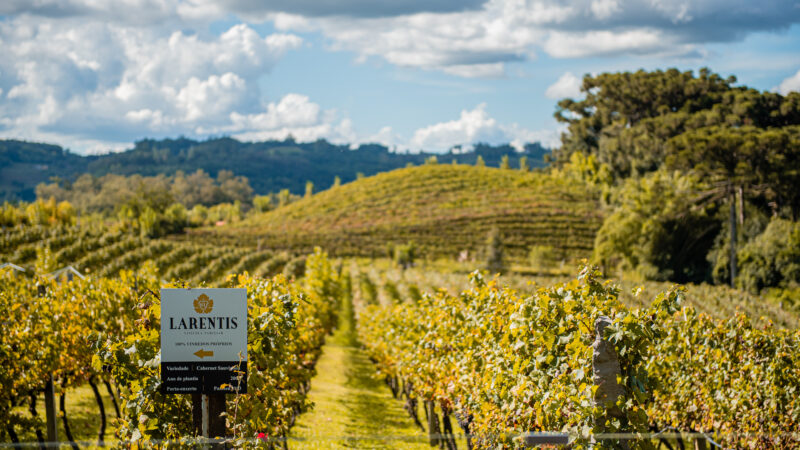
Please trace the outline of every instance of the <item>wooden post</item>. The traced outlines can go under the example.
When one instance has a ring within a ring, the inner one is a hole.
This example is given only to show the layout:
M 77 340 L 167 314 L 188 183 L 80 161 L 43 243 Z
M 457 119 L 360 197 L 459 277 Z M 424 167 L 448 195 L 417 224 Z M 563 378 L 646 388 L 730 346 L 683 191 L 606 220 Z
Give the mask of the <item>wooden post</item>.
M 50 443 L 58 442 L 57 416 L 54 389 L 54 382 L 52 374 L 50 374 L 44 390 L 45 398 L 46 425 L 47 429 L 47 441 Z M 41 284 L 37 285 L 37 295 L 43 298 L 46 294 L 46 286 Z M 56 444 L 47 447 L 57 448 L 59 446 Z
M 210 415 L 209 422 L 209 432 L 212 437 L 226 437 L 227 433 L 226 414 L 227 410 L 226 397 L 225 393 L 208 394 L 209 404 L 209 411 Z
M 696 438 L 694 442 L 694 446 L 696 450 L 705 450 L 707 449 L 706 438 L 702 437 L 704 438 Z
M 209 438 L 209 402 L 208 395 L 202 393 L 201 398 L 201 436 L 205 438 Z
M 56 410 L 54 388 L 54 383 L 52 375 L 50 375 L 45 387 L 45 407 L 47 431 L 47 441 L 51 443 L 59 442 L 57 424 L 56 420 L 57 416 Z M 57 448 L 58 444 L 54 444 L 48 447 Z
M 593 381 L 597 388 L 594 395 L 594 405 L 604 409 L 606 418 L 612 417 L 623 419 L 625 415 L 616 403 L 620 397 L 625 397 L 625 388 L 618 381 L 621 376 L 621 368 L 618 355 L 613 344 L 604 337 L 604 330 L 613 323 L 608 316 L 599 316 L 595 322 L 595 340 L 592 346 L 593 350 L 592 368 L 593 372 Z M 625 440 L 614 441 L 614 445 L 626 450 L 631 447 Z M 601 421 L 601 433 L 604 428 Z M 620 432 L 628 431 L 623 428 Z
M 193 418 L 194 428 L 199 435 L 206 438 L 225 437 L 227 433 L 226 417 L 222 414 L 226 412 L 226 399 L 224 393 L 216 393 L 212 394 L 192 394 Z

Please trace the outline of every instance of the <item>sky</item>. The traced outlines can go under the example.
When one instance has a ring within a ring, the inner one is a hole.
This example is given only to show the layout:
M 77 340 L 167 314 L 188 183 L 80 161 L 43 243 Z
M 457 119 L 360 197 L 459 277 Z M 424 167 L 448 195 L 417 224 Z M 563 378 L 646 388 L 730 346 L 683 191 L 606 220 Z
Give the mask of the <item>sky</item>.
M 705 66 L 724 76 L 736 75 L 738 84 L 785 94 L 800 89 L 800 0 L 395 0 L 1 0 L 0 5 L 0 137 L 58 144 L 82 154 L 125 150 L 142 138 L 207 138 L 230 136 L 245 142 L 292 137 L 302 142 L 324 139 L 340 144 L 381 143 L 399 151 L 445 151 L 457 145 L 510 143 L 517 147 L 537 141 L 554 148 L 563 129 L 552 117 L 559 98 L 578 98 L 584 74 L 672 68 L 695 70 Z

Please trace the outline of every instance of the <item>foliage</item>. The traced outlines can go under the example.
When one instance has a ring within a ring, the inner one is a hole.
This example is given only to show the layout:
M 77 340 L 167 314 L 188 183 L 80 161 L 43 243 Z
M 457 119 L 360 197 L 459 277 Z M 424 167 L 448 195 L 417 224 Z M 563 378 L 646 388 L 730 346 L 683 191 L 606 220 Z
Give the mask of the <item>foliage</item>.
M 285 436 L 298 413 L 310 406 L 304 398 L 308 383 L 314 372 L 313 363 L 317 358 L 324 336 L 331 327 L 330 313 L 337 304 L 339 298 L 322 296 L 328 294 L 312 288 L 306 291 L 282 277 L 266 280 L 241 275 L 229 277 L 229 287 L 247 288 L 248 308 L 248 393 L 232 396 L 228 401 L 228 423 L 236 437 L 254 438 L 259 432 L 273 436 Z M 158 298 L 150 297 L 138 306 L 141 315 L 134 330 L 120 339 L 98 338 L 93 364 L 97 367 L 109 366 L 113 377 L 122 388 L 122 395 L 125 412 L 117 427 L 117 437 L 132 441 L 155 439 L 176 439 L 193 434 L 189 395 L 165 395 L 160 392 L 159 353 L 160 303 Z M 309 286 L 337 284 L 335 279 L 308 279 Z M 315 267 L 325 266 L 324 255 L 316 255 Z M 312 275 L 333 275 L 323 270 L 314 270 Z
M 40 199 L 30 203 L 21 202 L 16 205 L 6 202 L 0 208 L 0 227 L 12 227 L 20 225 L 47 226 L 70 226 L 76 224 L 77 216 L 75 209 L 72 204 L 66 201 L 57 202 L 54 197 L 50 197 L 48 200 Z
M 414 242 L 410 242 L 400 245 L 392 245 L 390 248 L 390 256 L 397 265 L 403 269 L 406 269 L 413 266 L 416 256 L 416 246 Z
M 152 266 L 145 265 L 139 272 L 123 272 L 121 279 L 73 280 L 53 280 L 38 276 L 31 278 L 18 275 L 8 270 L 0 270 L 0 311 L 5 319 L 0 322 L 0 332 L 4 338 L 0 351 L 3 363 L 0 367 L 0 378 L 4 383 L 4 388 L 0 394 L 0 426 L 4 433 L 8 426 L 19 425 L 28 428 L 41 428 L 38 418 L 27 419 L 15 405 L 29 405 L 31 395 L 41 391 L 51 374 L 59 392 L 83 383 L 92 378 L 108 376 L 103 368 L 92 365 L 91 335 L 102 332 L 110 336 L 118 336 L 132 328 L 136 313 L 133 308 L 138 298 L 137 288 L 146 289 L 154 287 Z
M 800 444 L 799 437 L 786 434 L 791 430 L 797 430 L 800 425 L 800 402 L 797 393 L 800 388 L 800 332 L 754 327 L 744 315 L 738 314 L 726 320 L 714 320 L 687 307 L 662 326 L 664 334 L 656 343 L 645 368 L 652 380 L 658 380 L 652 390 L 653 400 L 647 409 L 648 415 L 657 428 L 670 426 L 710 433 L 729 448 L 797 448 Z
M 543 245 L 535 245 L 530 248 L 528 255 L 528 263 L 534 267 L 543 268 L 551 267 L 556 261 L 557 257 L 552 247 Z
M 678 170 L 703 182 L 693 184 L 690 199 L 676 203 L 673 195 L 645 197 L 639 195 L 635 206 L 625 201 L 629 194 L 617 195 L 611 202 L 615 212 L 608 218 L 595 247 L 595 257 L 622 260 L 624 266 L 646 278 L 679 281 L 710 279 L 706 259 L 713 263 L 713 279 L 721 281 L 722 275 L 736 276 L 739 233 L 730 232 L 743 222 L 743 206 L 757 208 L 759 214 L 796 220 L 800 215 L 800 193 L 796 187 L 800 180 L 800 93 L 793 92 L 785 96 L 735 85 L 735 77 L 723 78 L 703 68 L 697 74 L 670 69 L 665 71 L 609 73 L 584 77 L 582 88 L 583 100 L 565 99 L 559 102 L 556 118 L 567 125 L 567 132 L 562 135 L 562 145 L 555 155 L 558 162 L 554 174 L 625 191 L 637 183 L 644 187 L 644 180 L 658 180 L 662 175 L 648 175 L 665 169 Z M 729 207 L 727 239 L 718 208 L 726 201 Z M 720 245 L 723 241 L 729 245 L 727 251 Z
M 586 439 L 591 432 L 644 431 L 648 425 L 643 409 L 647 397 L 638 393 L 636 380 L 647 380 L 641 371 L 645 353 L 638 351 L 624 354 L 621 361 L 623 373 L 628 375 L 625 397 L 615 402 L 623 411 L 622 419 L 606 416 L 604 407 L 595 405 L 591 377 L 591 346 L 594 339 L 594 321 L 601 315 L 617 316 L 614 321 L 617 345 L 638 348 L 637 340 L 653 338 L 648 325 L 653 319 L 642 316 L 637 327 L 631 318 L 623 321 L 624 308 L 615 300 L 615 291 L 596 280 L 597 273 L 587 269 L 579 280 L 540 290 L 530 297 L 523 297 L 493 281 L 487 282 L 477 273 L 472 275 L 472 288 L 454 296 L 442 290 L 431 296 L 424 296 L 418 305 L 407 303 L 392 307 L 367 307 L 359 318 L 360 338 L 386 375 L 402 377 L 421 399 L 435 401 L 445 411 L 473 418 L 469 430 L 479 448 L 493 448 L 500 444 L 510 445 L 506 435 L 537 430 L 559 430 L 577 433 Z
M 508 156 L 506 155 L 504 155 L 501 160 L 501 162 L 499 168 L 502 169 L 506 170 L 510 169 L 510 165 Z
M 742 287 L 752 292 L 757 292 L 766 287 L 778 286 L 783 287 L 800 284 L 800 223 L 790 221 L 777 218 L 773 218 L 769 223 L 763 233 L 751 240 L 739 250 L 740 275 L 738 281 Z
M 568 131 L 562 135 L 562 144 L 556 155 L 559 161 L 567 161 L 572 154 L 597 155 L 598 163 L 608 165 L 614 177 L 625 177 L 655 170 L 662 165 L 667 153 L 666 145 L 669 139 L 689 131 L 705 127 L 720 126 L 733 130 L 737 127 L 750 126 L 761 128 L 780 127 L 800 123 L 800 94 L 792 93 L 786 96 L 770 92 L 762 92 L 745 87 L 734 87 L 735 77 L 723 78 L 707 69 L 701 69 L 698 74 L 671 69 L 666 70 L 608 73 L 584 77 L 581 90 L 584 95 L 582 100 L 564 99 L 559 102 L 555 118 L 568 125 Z
M 524 172 L 528 172 L 530 169 L 527 158 L 526 156 L 521 156 L 519 162 L 519 167 L 520 171 Z
M 476 448 L 506 448 L 515 446 L 509 436 L 530 431 L 565 431 L 579 436 L 573 447 L 589 447 L 591 434 L 659 430 L 669 426 L 688 431 L 706 432 L 725 446 L 757 448 L 798 447 L 800 440 L 787 433 L 800 425 L 800 404 L 795 393 L 800 389 L 798 331 L 754 328 L 741 314 L 726 320 L 713 319 L 682 306 L 686 289 L 674 287 L 657 295 L 650 306 L 629 310 L 617 300 L 621 292 L 611 284 L 601 282 L 597 271 L 585 267 L 576 280 L 535 289 L 523 294 L 473 274 L 470 287 L 454 296 L 442 288 L 418 301 L 384 306 L 363 306 L 359 318 L 359 337 L 385 377 L 402 379 L 404 386 L 412 386 L 414 397 L 437 403 L 445 415 L 453 413 L 466 423 Z M 597 403 L 592 375 L 592 344 L 597 338 L 594 323 L 600 315 L 612 320 L 602 337 L 611 342 L 621 364 L 623 393 L 614 404 Z M 650 439 L 626 441 L 629 448 L 653 448 Z M 613 447 L 621 444 L 602 440 L 593 447 Z
M 708 279 L 710 270 L 706 256 L 712 246 L 720 225 L 714 214 L 714 205 L 710 204 L 700 207 L 694 207 L 694 199 L 702 189 L 702 184 L 695 176 L 661 170 L 644 177 L 627 179 L 614 193 L 613 202 L 616 206 L 614 211 L 604 222 L 597 235 L 595 243 L 594 258 L 607 267 L 619 266 L 624 270 L 636 271 L 643 279 L 690 281 L 698 282 Z
M 187 241 L 153 239 L 127 231 L 113 230 L 104 233 L 83 227 L 62 228 L 21 226 L 3 232 L 0 236 L 0 252 L 9 256 L 3 260 L 31 269 L 36 273 L 44 274 L 67 265 L 72 265 L 82 273 L 97 274 L 103 276 L 117 276 L 120 271 L 136 269 L 147 261 L 153 261 L 164 279 L 180 278 L 205 282 L 212 285 L 221 281 L 227 274 L 249 272 L 267 277 L 283 272 L 286 265 L 292 262 L 289 272 L 299 277 L 302 273 L 302 257 L 273 252 L 212 245 L 213 243 L 198 244 Z

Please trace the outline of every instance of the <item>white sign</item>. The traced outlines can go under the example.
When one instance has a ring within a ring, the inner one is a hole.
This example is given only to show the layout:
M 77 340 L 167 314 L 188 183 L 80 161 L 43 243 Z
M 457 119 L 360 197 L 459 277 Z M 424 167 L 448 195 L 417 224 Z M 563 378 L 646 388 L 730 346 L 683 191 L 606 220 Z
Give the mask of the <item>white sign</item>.
M 218 392 L 221 385 L 229 385 L 235 378 L 232 367 L 237 366 L 246 372 L 247 350 L 247 310 L 246 289 L 188 289 L 166 288 L 161 290 L 161 355 L 162 379 L 167 393 Z

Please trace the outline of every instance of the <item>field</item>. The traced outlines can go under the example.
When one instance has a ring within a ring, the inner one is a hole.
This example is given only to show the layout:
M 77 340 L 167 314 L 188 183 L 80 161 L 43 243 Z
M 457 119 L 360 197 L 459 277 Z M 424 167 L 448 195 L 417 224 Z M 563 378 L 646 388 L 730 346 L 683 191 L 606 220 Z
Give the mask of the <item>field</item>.
M 526 259 L 530 247 L 534 245 L 550 247 L 558 260 L 590 257 L 596 232 L 602 221 L 597 197 L 587 185 L 561 180 L 542 174 L 508 169 L 442 164 L 427 165 L 396 170 L 335 187 L 276 210 L 255 217 L 241 225 L 204 230 L 196 234 L 198 238 L 208 237 L 226 242 L 308 252 L 319 245 L 338 256 L 385 256 L 388 246 L 414 243 L 421 253 L 433 258 L 442 256 L 454 259 L 463 253 L 467 259 L 475 259 L 482 250 L 491 229 L 498 228 L 509 259 Z
M 800 427 L 800 336 L 797 311 L 773 299 L 726 287 L 608 279 L 579 257 L 589 256 L 601 217 L 593 191 L 586 186 L 561 182 L 545 174 L 471 166 L 425 165 L 358 180 L 235 224 L 151 239 L 122 225 L 15 226 L 0 234 L 1 259 L 26 269 L 0 268 L 0 312 L 3 335 L 0 408 L 0 438 L 4 442 L 42 442 L 45 428 L 43 389 L 52 375 L 59 408 L 60 439 L 76 446 L 190 444 L 195 438 L 191 396 L 160 393 L 159 287 L 242 287 L 248 291 L 248 394 L 227 395 L 227 435 L 232 445 L 271 448 L 521 448 L 520 436 L 530 431 L 567 433 L 574 447 L 620 448 L 619 433 L 629 434 L 628 448 L 680 447 L 709 440 L 733 448 L 799 448 L 800 437 L 788 431 Z M 486 237 L 494 227 L 501 234 L 507 272 L 498 276 L 484 270 Z M 388 244 L 402 245 L 414 241 L 415 253 L 404 260 L 386 257 Z M 617 363 L 611 378 L 598 371 L 597 355 L 604 352 Z M 70 264 L 86 279 L 47 275 Z

